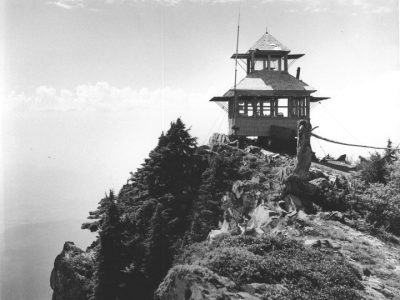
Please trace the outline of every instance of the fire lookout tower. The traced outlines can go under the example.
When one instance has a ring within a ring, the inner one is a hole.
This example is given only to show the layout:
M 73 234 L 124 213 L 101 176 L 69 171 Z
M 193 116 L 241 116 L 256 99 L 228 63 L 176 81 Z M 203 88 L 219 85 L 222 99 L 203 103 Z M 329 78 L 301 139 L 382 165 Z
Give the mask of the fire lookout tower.
M 300 80 L 300 68 L 297 68 L 296 77 L 289 74 L 289 64 L 305 54 L 291 54 L 289 49 L 266 31 L 261 37 L 246 53 L 233 54 L 231 58 L 239 60 L 245 63 L 246 76 L 234 88 L 230 89 L 221 97 L 214 97 L 210 100 L 226 108 L 229 122 L 229 134 L 238 137 L 257 137 L 261 143 L 275 150 L 295 153 L 296 145 L 297 121 L 301 119 L 310 119 L 310 103 L 328 99 L 328 97 L 315 97 L 311 95 L 317 90 Z

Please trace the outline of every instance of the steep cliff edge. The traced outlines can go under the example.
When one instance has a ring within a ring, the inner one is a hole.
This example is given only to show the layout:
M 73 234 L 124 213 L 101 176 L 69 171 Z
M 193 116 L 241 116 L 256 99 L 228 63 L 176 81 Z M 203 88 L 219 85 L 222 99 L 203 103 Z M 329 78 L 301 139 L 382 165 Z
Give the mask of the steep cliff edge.
M 51 273 L 50 280 L 50 284 L 53 291 L 53 300 L 85 300 L 89 298 L 92 287 L 92 280 L 94 269 L 94 251 L 84 251 L 75 246 L 74 242 L 65 242 L 62 252 L 57 256 L 54 263 L 54 267 Z

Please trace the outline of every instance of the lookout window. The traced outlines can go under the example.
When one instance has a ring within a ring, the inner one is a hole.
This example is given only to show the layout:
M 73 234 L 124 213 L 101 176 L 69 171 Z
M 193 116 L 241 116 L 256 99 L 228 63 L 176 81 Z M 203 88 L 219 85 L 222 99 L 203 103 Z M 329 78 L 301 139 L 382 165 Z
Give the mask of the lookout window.
M 239 115 L 245 115 L 245 103 L 244 101 L 240 101 L 238 104 L 238 111 Z
M 247 107 L 247 116 L 252 117 L 254 114 L 254 110 L 253 103 L 249 101 L 249 102 L 246 103 Z
M 307 108 L 306 99 L 304 98 L 293 98 L 292 104 L 291 115 L 293 117 L 306 117 L 307 115 Z
M 261 101 L 261 111 L 260 116 L 268 117 L 271 116 L 271 105 L 270 101 Z
M 280 117 L 288 117 L 288 98 L 279 98 L 277 104 L 277 116 Z

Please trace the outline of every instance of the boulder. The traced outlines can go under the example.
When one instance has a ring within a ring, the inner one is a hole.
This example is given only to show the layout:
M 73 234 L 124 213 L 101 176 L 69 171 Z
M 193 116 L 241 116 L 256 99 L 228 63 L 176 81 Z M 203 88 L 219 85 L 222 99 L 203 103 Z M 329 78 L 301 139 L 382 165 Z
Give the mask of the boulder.
M 317 185 L 310 183 L 295 175 L 290 175 L 285 181 L 285 186 L 282 194 L 286 197 L 286 201 L 289 198 L 295 205 L 297 210 L 303 210 L 307 213 L 315 213 L 315 209 L 312 202 L 318 201 L 320 193 L 320 189 Z
M 263 153 L 262 152 L 263 149 L 259 147 L 253 146 L 249 146 L 245 148 L 244 151 L 248 153 L 254 154 L 258 155 Z
M 335 211 L 331 211 L 333 212 L 320 212 L 319 215 L 320 218 L 326 220 L 330 220 L 337 221 L 344 224 L 346 223 L 345 218 L 345 217 L 341 212 Z
M 256 300 L 261 299 L 245 291 L 239 291 L 235 287 L 235 283 L 225 277 L 218 275 L 207 268 L 196 265 L 177 265 L 170 270 L 167 275 L 159 286 L 155 293 L 154 300 L 197 300 L 216 299 L 231 300 Z
M 294 195 L 290 194 L 285 197 L 285 201 L 287 209 L 285 209 L 289 212 L 301 210 L 304 208 L 303 204 L 300 198 Z
M 218 236 L 222 234 L 227 233 L 229 232 L 230 226 L 229 222 L 225 219 L 220 227 L 222 228 L 215 230 L 211 230 L 211 231 L 208 235 L 207 240 L 211 241 L 217 237 Z
M 323 190 L 328 189 L 330 185 L 328 180 L 326 178 L 320 177 L 322 178 L 318 178 L 310 181 L 308 182 L 313 185 L 320 190 Z
M 62 252 L 56 257 L 50 279 L 50 285 L 53 290 L 52 300 L 87 300 L 92 291 L 92 278 L 94 271 L 94 265 L 95 265 L 93 253 L 84 251 L 75 246 L 74 242 L 65 242 Z
M 341 247 L 336 244 L 332 244 L 332 243 L 330 240 L 326 239 L 308 239 L 304 241 L 304 245 L 309 247 L 316 248 L 334 249 L 338 249 Z
M 278 294 L 287 292 L 288 289 L 282 284 L 277 284 L 257 283 L 248 283 L 250 284 L 245 284 L 241 286 L 241 289 L 251 294 L 259 295 L 263 295 L 264 294 L 268 291 L 272 292 L 273 291 L 275 295 Z
M 240 199 L 242 197 L 244 190 L 244 183 L 242 181 L 238 180 L 234 182 L 232 186 L 232 191 L 234 195 L 235 195 L 237 199 Z
M 253 183 L 258 183 L 256 184 L 260 183 L 260 176 L 258 175 L 254 176 L 253 176 L 250 181 Z
M 282 284 L 250 283 L 238 286 L 232 281 L 225 277 L 219 275 L 207 268 L 199 265 L 177 265 L 170 270 L 167 275 L 161 283 L 155 293 L 154 299 L 157 300 L 220 300 L 257 300 L 262 299 L 265 293 L 272 292 L 274 295 L 287 293 L 287 288 Z
M 219 133 L 213 133 L 210 138 L 209 141 L 209 145 L 212 147 L 216 145 L 236 145 L 237 147 L 238 141 L 231 141 L 229 137 L 227 135 Z
M 249 229 L 253 229 L 258 233 L 264 233 L 263 228 L 264 228 L 270 224 L 275 220 L 279 218 L 279 213 L 275 211 L 269 209 L 263 205 L 258 205 L 251 215 L 251 219 L 249 220 L 247 228 L 248 227 Z
M 338 176 L 333 175 L 329 175 L 328 179 L 330 184 L 333 186 L 333 185 L 337 185 L 338 181 Z
M 262 191 L 266 187 L 260 183 L 258 179 L 252 179 L 254 180 L 244 181 L 239 180 L 234 182 L 232 186 L 232 193 L 235 199 L 230 199 L 233 207 L 241 212 L 241 214 L 248 215 L 255 209 L 258 204 L 262 202 Z
M 316 168 L 311 168 L 309 174 L 310 180 L 316 179 L 319 178 L 325 178 L 327 179 L 329 175 L 328 175 L 320 170 Z

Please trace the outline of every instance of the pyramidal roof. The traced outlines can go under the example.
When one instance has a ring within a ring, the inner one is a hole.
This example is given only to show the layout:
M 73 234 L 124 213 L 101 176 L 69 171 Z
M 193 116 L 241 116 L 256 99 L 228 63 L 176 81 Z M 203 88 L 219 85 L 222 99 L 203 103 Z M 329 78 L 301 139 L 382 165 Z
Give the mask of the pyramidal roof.
M 261 37 L 248 51 L 256 50 L 267 51 L 285 51 L 290 52 L 290 49 L 277 40 L 277 39 L 267 32 L 266 31 Z

